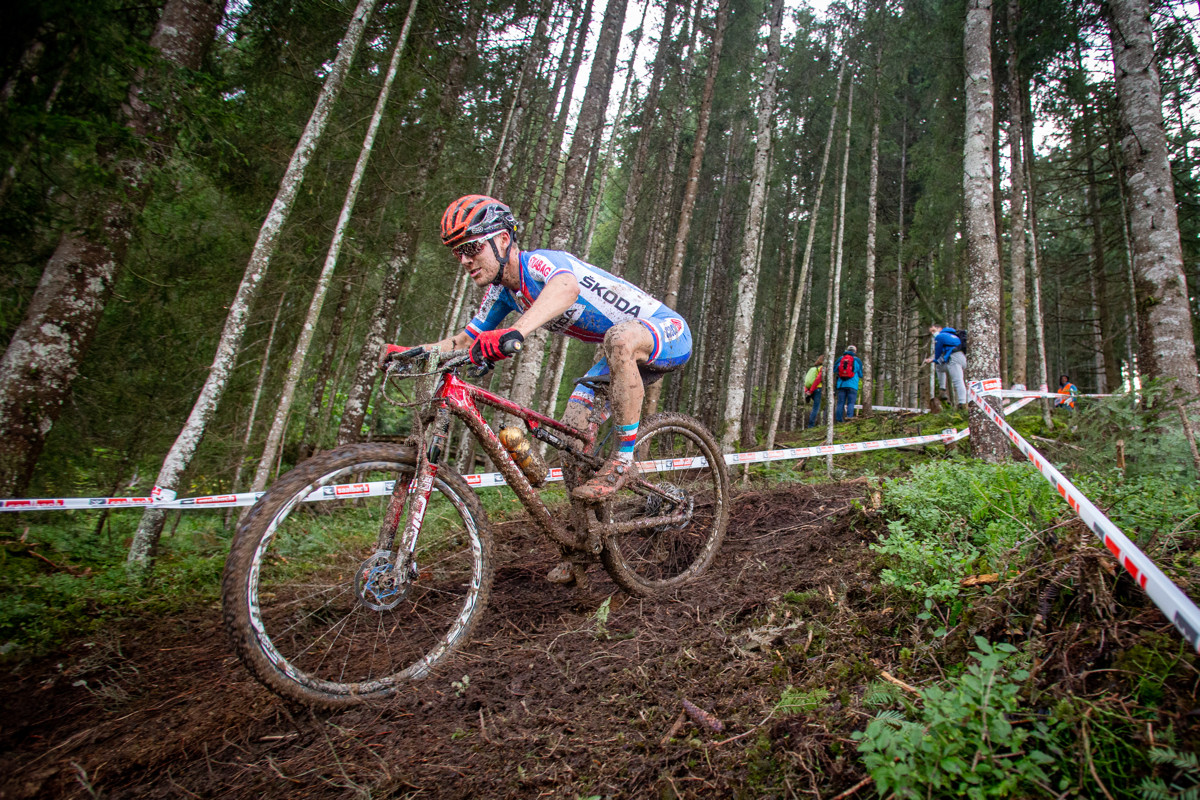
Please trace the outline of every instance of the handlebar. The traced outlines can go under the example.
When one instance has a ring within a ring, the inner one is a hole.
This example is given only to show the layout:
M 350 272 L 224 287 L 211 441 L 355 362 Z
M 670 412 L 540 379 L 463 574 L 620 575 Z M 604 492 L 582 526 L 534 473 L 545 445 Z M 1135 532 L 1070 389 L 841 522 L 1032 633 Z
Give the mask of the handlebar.
M 494 363 L 486 360 L 480 365 L 471 364 L 469 349 L 461 349 L 438 354 L 437 370 L 448 371 L 470 363 L 467 372 L 470 377 L 477 378 L 484 376 L 494 368 Z M 395 377 L 402 377 L 414 367 L 417 361 L 427 353 L 424 347 L 418 346 L 402 352 L 392 354 L 388 360 L 388 372 Z M 510 356 L 518 353 L 522 348 L 522 342 L 512 339 L 500 341 L 501 351 Z

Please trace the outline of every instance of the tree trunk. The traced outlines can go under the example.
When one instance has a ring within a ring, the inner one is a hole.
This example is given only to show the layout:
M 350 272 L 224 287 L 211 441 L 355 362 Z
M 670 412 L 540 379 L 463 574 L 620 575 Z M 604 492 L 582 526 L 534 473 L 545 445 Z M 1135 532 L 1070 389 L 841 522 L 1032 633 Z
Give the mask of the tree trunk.
M 847 63 L 843 60 L 839 69 L 830 123 L 824 148 L 815 197 L 810 211 L 807 238 L 799 280 L 797 294 L 791 306 L 788 326 L 784 344 L 774 406 L 770 418 L 766 440 L 767 450 L 774 447 L 783 400 L 782 390 L 789 378 L 799 322 L 802 308 L 811 309 L 808 297 L 812 281 L 810 269 L 817 225 L 825 184 L 826 175 L 840 103 L 841 89 Z M 806 314 L 804 322 L 805 340 L 802 350 L 807 357 L 809 319 Z
M 824 375 L 822 386 L 831 399 L 825 408 L 827 423 L 826 444 L 832 444 L 836 397 L 835 355 L 840 323 L 840 284 L 842 272 L 845 234 L 845 210 L 848 178 L 854 92 L 855 86 L 852 77 L 848 91 L 846 129 L 844 145 L 842 177 L 839 193 L 839 207 L 834 226 L 837 236 L 834 267 L 830 280 L 831 295 L 826 314 L 832 319 L 827 326 L 828 331 Z M 826 457 L 826 471 L 832 474 L 832 455 Z
M 393 50 L 390 61 L 346 194 L 322 271 L 318 278 L 307 314 L 290 360 L 276 410 L 250 490 L 257 492 L 265 489 L 272 463 L 276 462 L 283 443 L 287 421 L 308 353 L 337 263 L 365 171 L 373 150 L 375 140 L 416 10 L 418 0 L 411 0 L 406 17 Z
M 668 272 L 664 304 L 675 309 L 687 248 L 688 240 L 698 194 L 700 174 L 706 149 L 714 95 L 715 80 L 719 69 L 724 37 L 728 23 L 730 0 L 720 0 L 715 21 L 715 31 L 708 55 L 709 65 L 702 94 L 692 155 Z
M 872 390 L 875 380 L 873 373 L 874 365 L 874 337 L 876 249 L 880 122 L 879 84 L 881 77 L 882 46 L 876 52 L 875 85 L 873 96 L 873 119 L 871 139 L 870 174 L 869 182 L 865 272 L 864 333 L 862 351 L 863 375 L 860 393 L 864 413 L 869 412 L 872 406 Z
M 596 47 L 588 84 L 581 107 L 562 181 L 562 187 L 549 237 L 549 248 L 562 250 L 569 246 L 575 229 L 574 225 L 580 205 L 583 180 L 595 136 L 603 124 L 603 112 L 609 97 L 627 4 L 627 0 L 610 0 Z M 521 357 L 515 366 L 511 400 L 522 405 L 530 405 L 541 368 L 548 334 L 543 327 L 527 338 Z M 543 191 L 548 196 L 553 184 L 553 174 L 548 172 Z M 563 108 L 568 107 L 571 90 L 567 88 Z
M 752 335 L 760 267 L 758 256 L 767 185 L 767 166 L 771 143 L 771 124 L 775 109 L 776 80 L 780 54 L 780 42 L 784 0 L 773 0 L 768 10 L 770 30 L 757 116 L 756 146 L 744 238 L 740 259 L 741 271 L 737 292 L 729 373 L 721 438 L 722 450 L 731 452 L 736 441 L 746 436 L 746 431 L 739 431 L 741 414 L 745 401 L 750 339 Z
M 670 31 L 678 5 L 677 0 L 666 0 L 665 15 L 658 49 L 653 64 L 650 82 L 643 104 L 638 137 L 633 158 L 630 165 L 620 224 L 617 233 L 609 271 L 618 276 L 623 275 L 628 260 L 629 250 L 645 173 L 654 121 L 659 112 L 658 99 L 672 45 Z
M 1161 89 L 1157 69 L 1147 0 L 1112 0 L 1105 6 L 1114 60 L 1114 72 L 1124 136 L 1122 142 L 1130 207 L 1130 221 L 1141 326 L 1141 368 L 1154 377 L 1173 378 L 1178 388 L 1194 398 L 1200 391 L 1197 375 L 1197 359 L 1182 254 L 1173 183 L 1161 110 Z
M 996 225 L 993 204 L 994 196 L 993 153 L 995 146 L 993 128 L 994 98 L 991 53 L 992 0 L 968 0 L 964 37 L 964 59 L 966 70 L 966 124 L 964 148 L 964 198 L 969 278 L 971 289 L 968 307 L 968 329 L 972 338 L 968 366 L 972 380 L 982 380 L 1000 376 L 1000 275 L 998 262 Z M 994 464 L 1008 460 L 1008 444 L 1002 432 L 979 407 L 970 403 L 971 455 Z M 998 409 L 1000 405 L 993 397 L 984 399 Z
M 1010 200 L 1010 258 L 1012 325 L 1012 381 L 1024 385 L 1028 384 L 1027 303 L 1026 286 L 1025 191 L 1022 155 L 1023 132 L 1021 78 L 1016 44 L 1019 4 L 1017 0 L 1008 0 L 1007 7 L 1008 14 L 1009 136 L 1011 175 Z
M 600 208 L 603 202 L 609 175 L 612 169 L 614 151 L 616 147 L 634 79 L 636 59 L 642 42 L 645 37 L 642 35 L 637 37 L 626 68 L 626 76 L 617 112 L 613 120 L 612 131 L 606 144 L 598 167 L 600 177 L 599 184 L 590 206 L 582 249 L 582 259 L 589 262 L 594 234 Z M 651 2 L 648 0 L 643 7 L 643 13 L 638 30 L 644 34 L 646 19 Z
M 392 252 L 360 352 L 353 381 L 348 391 L 338 435 L 338 445 L 360 440 L 366 413 L 378 374 L 378 359 L 398 298 L 402 295 L 417 248 L 420 231 L 420 218 L 414 215 L 398 232 L 392 244 Z M 403 208 L 420 208 L 429 189 L 430 176 L 436 173 L 444 149 L 448 128 L 460 109 L 459 97 L 463 90 L 467 66 L 475 51 L 477 35 L 482 21 L 481 3 L 476 0 L 470 4 L 459 45 L 446 69 L 447 79 L 440 98 L 437 118 L 431 127 L 425 153 L 411 182 Z
M 232 493 L 239 492 L 257 415 L 257 410 L 261 399 L 270 365 L 270 359 L 277 327 L 287 294 L 286 287 L 280 294 L 279 301 L 269 330 L 263 355 L 261 359 L 258 377 L 252 399 L 241 446 L 238 451 L 237 463 L 230 487 Z M 233 508 L 227 508 L 224 519 L 227 527 L 231 518 Z
M 904 115 L 902 126 L 901 155 L 897 209 L 898 215 L 897 234 L 896 309 L 897 378 L 899 389 L 897 398 L 910 397 L 906 403 L 902 398 L 899 404 L 903 406 L 916 402 L 916 398 L 910 389 L 909 378 L 916 381 L 916 370 L 908 369 L 911 354 L 916 352 L 914 347 L 910 353 L 907 331 L 908 323 L 906 316 L 903 251 L 905 235 L 905 198 L 907 155 L 907 114 Z
M 518 84 L 514 92 L 512 109 L 508 116 L 500 145 L 497 150 L 497 161 L 491 177 L 492 190 L 488 194 L 504 195 L 515 163 L 517 146 L 520 138 L 516 133 L 522 130 L 525 116 L 532 104 L 535 79 L 538 65 L 548 49 L 549 41 L 546 31 L 554 0 L 543 0 L 518 80 Z
M 566 75 L 566 83 L 557 118 L 554 123 L 550 140 L 551 151 L 545 162 L 533 232 L 534 241 L 539 241 L 543 239 L 551 208 L 550 204 L 558 171 L 568 115 L 570 110 L 576 78 L 581 63 L 593 5 L 592 0 L 587 0 L 581 14 L 576 45 L 568 69 L 559 71 Z M 585 149 L 583 157 L 585 164 L 579 168 L 581 177 L 586 165 L 587 152 Z M 559 248 L 565 247 L 570 238 L 568 233 Z M 569 50 L 564 46 L 563 59 Z M 541 140 L 539 140 L 539 159 L 541 155 Z M 557 95 L 556 91 L 551 97 L 551 103 Z
M 1038 245 L 1037 190 L 1036 174 L 1034 168 L 1036 161 L 1033 147 L 1031 101 L 1027 82 L 1022 80 L 1021 93 L 1024 112 L 1022 116 L 1022 134 L 1028 205 L 1028 219 L 1030 271 L 1033 293 L 1034 328 L 1039 387 L 1048 387 L 1048 366 L 1045 337 L 1045 322 L 1042 295 L 1042 280 L 1040 268 L 1040 254 Z M 1041 403 L 1044 423 L 1049 431 L 1053 429 L 1049 399 Z
M 137 147 L 123 152 L 101 151 L 100 167 L 114 175 L 116 189 L 95 191 L 80 199 L 81 212 L 76 225 L 64 232 L 45 267 L 38 286 L 0 362 L 0 497 L 24 494 L 51 427 L 56 422 L 96 330 L 131 241 L 135 219 L 148 198 L 151 182 L 148 177 L 162 163 L 175 135 L 157 98 L 151 96 L 148 76 L 139 69 L 121 108 L 121 121 Z M 216 0 L 168 0 L 148 44 L 168 65 L 182 69 L 198 69 L 213 39 L 223 6 Z
M 316 449 L 313 438 L 317 431 L 326 392 L 332 372 L 335 353 L 340 342 L 344 316 L 352 290 L 351 280 L 345 280 L 343 284 L 326 339 L 321 361 L 314 379 L 313 392 L 300 441 L 299 459 L 304 460 L 313 454 Z
M 262 227 L 241 283 L 230 308 L 209 375 L 184 426 L 167 455 L 156 480 L 156 492 L 167 498 L 173 497 L 182 473 L 189 465 L 223 394 L 229 374 L 235 363 L 252 303 L 267 272 L 280 232 L 304 177 L 305 170 L 317 146 L 377 0 L 360 0 L 308 123 L 296 147 L 273 204 Z M 147 565 L 162 530 L 164 514 L 160 509 L 147 509 L 133 538 L 128 558 L 130 565 Z

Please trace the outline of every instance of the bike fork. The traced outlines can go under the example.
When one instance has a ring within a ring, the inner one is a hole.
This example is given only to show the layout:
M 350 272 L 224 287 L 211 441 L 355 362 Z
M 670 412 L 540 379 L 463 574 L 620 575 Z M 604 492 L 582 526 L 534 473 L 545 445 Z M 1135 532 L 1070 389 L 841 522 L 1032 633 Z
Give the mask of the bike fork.
M 432 428 L 432 436 L 427 450 L 420 447 L 424 439 L 418 441 L 418 461 L 414 475 L 406 484 L 398 480 L 393 491 L 379 540 L 381 549 L 390 550 L 395 540 L 398 526 L 408 499 L 412 497 L 412 506 L 400 538 L 401 545 L 394 556 L 396 573 L 402 581 L 415 577 L 418 573 L 415 557 L 417 539 L 433 488 L 433 484 L 448 437 L 450 422 L 449 411 L 444 404 L 438 408 Z

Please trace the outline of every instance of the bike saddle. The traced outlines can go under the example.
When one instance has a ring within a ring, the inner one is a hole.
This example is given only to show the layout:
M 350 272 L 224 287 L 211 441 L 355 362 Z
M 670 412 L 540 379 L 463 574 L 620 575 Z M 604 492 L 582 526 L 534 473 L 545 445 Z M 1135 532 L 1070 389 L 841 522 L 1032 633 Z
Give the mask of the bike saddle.
M 611 383 L 611 374 L 588 376 L 584 376 L 574 379 L 573 383 L 578 386 L 583 386 L 597 392 L 601 387 L 608 387 Z M 662 379 L 668 373 L 643 364 L 638 364 L 638 369 L 644 386 L 648 386 Z

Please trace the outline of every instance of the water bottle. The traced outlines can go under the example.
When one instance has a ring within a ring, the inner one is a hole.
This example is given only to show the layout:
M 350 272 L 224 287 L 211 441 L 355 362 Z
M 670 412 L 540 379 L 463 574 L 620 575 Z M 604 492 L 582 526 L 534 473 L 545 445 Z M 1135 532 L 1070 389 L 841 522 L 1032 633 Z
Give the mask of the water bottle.
M 513 460 L 525 475 L 533 486 L 538 487 L 544 484 L 548 473 L 548 468 L 538 451 L 534 448 L 521 430 L 513 425 L 500 430 L 498 435 L 501 442 L 509 453 Z

